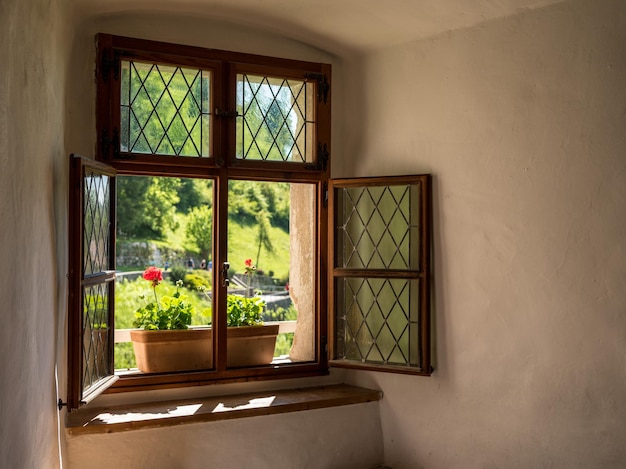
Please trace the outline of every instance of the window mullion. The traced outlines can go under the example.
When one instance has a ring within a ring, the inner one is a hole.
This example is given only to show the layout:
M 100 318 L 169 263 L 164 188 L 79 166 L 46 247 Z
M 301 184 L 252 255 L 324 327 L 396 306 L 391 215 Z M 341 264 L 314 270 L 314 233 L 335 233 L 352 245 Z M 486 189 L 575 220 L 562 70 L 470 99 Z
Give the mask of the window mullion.
M 214 243 L 213 247 L 214 253 L 214 293 L 215 297 L 213 309 L 214 357 L 214 365 L 218 371 L 226 370 L 226 305 L 228 289 L 228 183 L 227 170 L 223 168 L 220 172 L 215 184 L 215 195 L 214 214 L 216 222 L 214 232 Z

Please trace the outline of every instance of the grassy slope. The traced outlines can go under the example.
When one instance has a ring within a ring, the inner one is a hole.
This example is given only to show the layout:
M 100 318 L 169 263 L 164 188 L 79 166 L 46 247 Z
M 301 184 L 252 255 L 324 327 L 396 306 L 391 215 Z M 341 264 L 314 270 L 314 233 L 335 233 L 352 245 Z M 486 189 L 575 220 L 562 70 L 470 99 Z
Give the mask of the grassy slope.
M 235 222 L 231 221 L 229 225 L 229 261 L 232 269 L 239 273 L 243 272 L 245 259 L 252 259 L 253 263 L 257 264 L 258 245 L 257 240 L 257 229 L 251 226 L 241 225 Z M 274 253 L 268 253 L 266 249 L 262 248 L 258 262 L 257 268 L 263 270 L 266 274 L 270 271 L 274 271 L 274 277 L 287 281 L 289 273 L 289 257 L 290 247 L 289 234 L 278 228 L 271 227 L 270 236 L 274 249 Z M 169 233 L 165 244 L 192 252 L 197 250 L 187 239 L 185 235 L 187 221 L 185 215 L 178 214 L 177 219 L 179 226 L 178 230 Z

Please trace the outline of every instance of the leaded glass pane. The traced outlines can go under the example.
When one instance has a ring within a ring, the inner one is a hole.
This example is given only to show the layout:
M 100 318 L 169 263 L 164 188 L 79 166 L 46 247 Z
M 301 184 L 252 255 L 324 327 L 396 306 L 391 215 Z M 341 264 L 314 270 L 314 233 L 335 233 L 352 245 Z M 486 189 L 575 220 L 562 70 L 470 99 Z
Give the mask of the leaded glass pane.
M 131 61 L 122 61 L 120 152 L 193 157 L 208 157 L 210 145 L 211 99 L 211 72 L 205 70 Z
M 262 160 L 303 163 L 313 161 L 313 150 L 312 139 L 314 135 L 314 84 L 301 80 L 242 74 L 237 74 L 237 95 L 236 158 L 247 160 Z
M 336 321 L 337 331 L 337 358 L 373 363 L 407 366 L 419 366 L 419 337 L 417 333 L 419 305 L 419 280 L 368 278 L 360 278 L 345 278 L 337 280 L 337 301 L 336 310 L 338 314 Z
M 88 171 L 84 178 L 84 192 L 83 196 L 84 202 L 83 244 L 84 248 L 83 257 L 83 272 L 84 276 L 110 269 L 109 251 L 110 241 L 110 178 L 102 174 Z
M 109 344 L 108 335 L 114 332 L 109 328 L 108 311 L 110 292 L 110 281 L 93 286 L 84 288 L 83 293 L 83 315 L 82 319 L 83 341 L 83 390 L 87 391 L 92 385 L 110 374 L 109 351 Z
M 337 247 L 336 253 L 337 267 L 346 268 L 387 269 L 413 270 L 418 269 L 419 257 L 419 184 L 410 185 L 353 187 L 338 188 L 336 192 L 338 212 L 336 243 Z

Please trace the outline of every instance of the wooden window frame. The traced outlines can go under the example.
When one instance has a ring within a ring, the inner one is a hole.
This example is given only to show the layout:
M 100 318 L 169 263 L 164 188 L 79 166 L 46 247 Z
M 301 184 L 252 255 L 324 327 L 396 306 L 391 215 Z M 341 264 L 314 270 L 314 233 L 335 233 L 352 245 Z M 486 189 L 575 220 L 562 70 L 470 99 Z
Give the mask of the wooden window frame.
M 317 222 L 315 280 L 314 358 L 310 361 L 260 367 L 231 369 L 226 367 L 226 323 L 224 314 L 215 314 L 213 319 L 215 360 L 213 369 L 159 374 L 141 374 L 123 375 L 108 380 L 111 386 L 103 392 L 110 393 L 244 381 L 318 376 L 328 374 L 327 354 L 326 289 L 327 216 L 325 194 L 330 171 L 327 159 L 318 164 L 271 161 L 253 161 L 235 160 L 233 115 L 212 116 L 210 157 L 184 157 L 141 154 L 123 154 L 119 153 L 120 93 L 121 60 L 151 61 L 155 63 L 177 66 L 187 66 L 211 70 L 212 104 L 217 109 L 229 109 L 234 105 L 235 93 L 234 77 L 241 72 L 293 77 L 316 82 L 321 75 L 330 82 L 331 65 L 237 53 L 100 34 L 97 38 L 97 78 L 96 123 L 97 127 L 96 164 L 113 174 L 173 177 L 206 178 L 215 180 L 214 263 L 216 267 L 227 260 L 227 240 L 228 198 L 228 181 L 240 179 L 273 182 L 306 183 L 314 186 L 317 208 Z M 68 354 L 68 407 L 72 411 L 84 403 L 81 394 L 82 344 L 77 325 L 81 309 L 76 300 L 71 300 Z M 316 129 L 315 140 L 320 148 L 330 148 L 330 96 L 327 90 L 323 98 L 315 102 Z M 215 311 L 224 311 L 226 307 L 226 287 L 221 287 L 220 268 L 214 268 Z M 70 226 L 80 230 L 79 208 L 70 204 Z M 74 249 L 80 242 L 77 234 L 71 242 L 71 263 L 79 263 L 82 254 Z M 77 272 L 70 271 L 70 299 L 76 296 Z M 111 349 L 114 339 L 109 337 Z
M 430 178 L 425 176 L 428 186 L 428 196 L 424 198 L 423 258 L 427 264 L 424 280 L 428 294 L 423 298 L 420 335 L 422 359 L 420 370 L 405 367 L 379 366 L 329 361 L 329 353 L 334 357 L 334 309 L 332 288 L 334 283 L 332 233 L 328 206 L 332 204 L 329 152 L 331 147 L 331 66 L 326 64 L 246 54 L 108 35 L 97 34 L 96 74 L 97 78 L 96 116 L 97 138 L 95 164 L 108 174 L 198 178 L 213 179 L 215 200 L 213 285 L 216 285 L 214 311 L 224 311 L 226 307 L 226 288 L 221 286 L 219 265 L 227 259 L 227 234 L 228 206 L 228 180 L 242 180 L 315 184 L 317 211 L 316 216 L 315 307 L 315 359 L 309 362 L 230 370 L 226 366 L 226 327 L 225 314 L 215 314 L 213 319 L 214 337 L 213 345 L 214 369 L 157 374 L 137 374 L 109 377 L 99 390 L 109 393 L 170 388 L 234 382 L 318 376 L 328 374 L 329 364 L 334 366 L 427 375 L 431 374 L 430 343 Z M 120 61 L 126 59 L 212 70 L 213 108 L 224 110 L 219 117 L 212 113 L 210 157 L 188 157 L 119 153 L 120 93 Z M 312 163 L 236 159 L 235 121 L 232 110 L 236 105 L 236 75 L 241 72 L 277 77 L 291 77 L 311 81 L 315 87 L 315 133 Z M 81 340 L 77 323 L 81 314 L 81 306 L 77 296 L 81 280 L 78 276 L 82 253 L 76 246 L 80 245 L 81 228 L 80 209 L 73 200 L 75 193 L 70 198 L 70 278 L 68 372 L 68 409 L 74 410 L 84 403 L 81 394 Z M 386 178 L 374 178 L 371 182 L 383 184 Z

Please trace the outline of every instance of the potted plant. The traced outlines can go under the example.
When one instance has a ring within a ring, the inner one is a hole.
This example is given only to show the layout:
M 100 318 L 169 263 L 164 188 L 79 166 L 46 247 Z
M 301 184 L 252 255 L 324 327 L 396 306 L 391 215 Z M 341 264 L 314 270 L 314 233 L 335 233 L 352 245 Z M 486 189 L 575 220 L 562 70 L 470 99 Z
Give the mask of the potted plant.
M 163 296 L 158 298 L 156 288 L 163 279 L 162 271 L 155 267 L 150 267 L 143 272 L 143 279 L 151 282 L 154 299 L 149 301 L 144 297 L 145 304 L 136 311 L 133 325 L 139 329 L 131 331 L 131 335 L 137 366 L 143 372 L 163 372 L 185 370 L 207 369 L 212 367 L 212 356 L 211 329 L 189 329 L 194 311 L 193 305 L 186 301 L 186 297 L 179 292 L 183 281 L 176 281 L 176 292 L 171 296 Z
M 227 367 L 261 366 L 269 364 L 273 361 L 276 340 L 280 326 L 276 324 L 268 325 L 263 325 L 262 314 L 266 304 L 259 296 L 251 296 L 251 277 L 257 271 L 250 258 L 245 261 L 246 289 L 244 295 L 227 294 Z
M 240 295 L 228 294 L 227 299 L 227 366 L 232 367 L 254 366 L 270 364 L 273 359 L 276 340 L 279 328 L 278 324 L 265 326 L 260 318 L 266 303 L 259 297 L 248 298 Z

